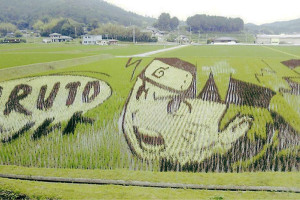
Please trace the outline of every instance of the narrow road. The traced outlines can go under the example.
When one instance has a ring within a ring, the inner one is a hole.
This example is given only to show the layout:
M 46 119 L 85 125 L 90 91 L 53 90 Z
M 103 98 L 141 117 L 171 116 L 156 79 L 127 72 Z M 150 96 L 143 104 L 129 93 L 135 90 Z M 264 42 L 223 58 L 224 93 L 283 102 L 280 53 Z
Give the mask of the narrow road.
M 187 45 L 180 45 L 178 46 L 167 48 L 162 49 L 153 51 L 140 54 L 125 56 L 115 56 L 121 58 L 137 57 L 145 57 L 160 53 L 169 51 L 185 47 L 189 46 Z

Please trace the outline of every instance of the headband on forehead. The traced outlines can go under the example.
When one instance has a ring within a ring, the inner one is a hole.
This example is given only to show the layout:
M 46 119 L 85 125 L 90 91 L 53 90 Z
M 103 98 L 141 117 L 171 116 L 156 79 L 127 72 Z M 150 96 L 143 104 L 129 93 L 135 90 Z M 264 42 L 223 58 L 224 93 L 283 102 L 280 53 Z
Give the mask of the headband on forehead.
M 157 58 L 153 60 L 158 60 L 164 63 L 177 68 L 182 69 L 191 73 L 192 74 L 196 73 L 196 67 L 192 64 L 190 63 L 177 58 Z
M 149 82 L 154 85 L 163 89 L 173 92 L 181 94 L 186 94 L 184 95 L 192 98 L 196 96 L 196 67 L 190 63 L 181 60 L 177 58 L 155 58 L 142 72 L 139 77 L 143 80 Z

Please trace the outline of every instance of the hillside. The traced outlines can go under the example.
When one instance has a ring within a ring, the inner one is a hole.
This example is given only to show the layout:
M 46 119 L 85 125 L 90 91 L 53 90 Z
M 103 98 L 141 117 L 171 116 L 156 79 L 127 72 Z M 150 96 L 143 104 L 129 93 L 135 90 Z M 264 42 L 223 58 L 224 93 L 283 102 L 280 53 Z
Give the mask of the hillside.
M 48 1 L 40 0 L 25 0 L 21 1 L 17 0 L 0 0 L 0 22 L 9 22 L 25 28 L 32 26 L 37 19 L 57 18 L 61 17 L 66 18 L 70 18 L 78 22 L 87 24 L 92 22 L 96 20 L 102 23 L 108 23 L 108 22 L 121 24 L 124 25 L 129 25 L 131 24 L 140 26 L 154 23 L 154 19 L 141 16 L 131 12 L 126 11 L 118 7 L 106 2 L 102 0 L 91 0 L 87 1 L 83 0 L 46 0 Z
M 292 33 L 300 33 L 300 18 L 298 19 L 296 19 L 288 21 L 278 21 L 276 22 L 259 25 L 256 25 L 251 23 L 245 24 L 245 28 L 246 28 L 251 31 L 258 33 L 274 34 L 287 33 L 287 34 Z

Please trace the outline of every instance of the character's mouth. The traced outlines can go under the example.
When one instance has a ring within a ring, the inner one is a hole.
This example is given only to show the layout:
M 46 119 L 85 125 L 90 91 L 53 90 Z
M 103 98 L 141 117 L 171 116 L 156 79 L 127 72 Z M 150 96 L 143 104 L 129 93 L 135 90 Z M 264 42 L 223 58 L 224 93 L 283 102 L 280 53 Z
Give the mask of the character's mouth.
M 133 126 L 133 129 L 138 142 L 139 142 L 140 147 L 145 150 L 147 150 L 147 146 L 157 147 L 160 149 L 165 149 L 165 143 L 164 139 L 161 134 L 156 132 L 154 134 L 157 136 L 150 136 L 153 135 L 153 131 L 151 131 L 151 135 L 148 133 L 146 132 L 150 132 L 148 130 L 141 128 L 136 127 L 138 126 Z

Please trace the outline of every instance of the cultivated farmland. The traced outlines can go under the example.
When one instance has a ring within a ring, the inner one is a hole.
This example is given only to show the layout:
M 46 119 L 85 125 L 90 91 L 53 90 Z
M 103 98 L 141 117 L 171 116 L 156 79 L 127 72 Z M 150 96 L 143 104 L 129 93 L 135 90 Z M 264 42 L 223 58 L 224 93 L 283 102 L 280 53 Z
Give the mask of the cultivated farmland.
M 133 55 L 164 48 L 159 46 L 80 47 L 76 45 L 62 45 L 58 47 L 39 45 L 22 45 L 0 47 L 1 64 L 0 81 L 0 164 L 33 167 L 115 170 L 123 169 L 162 172 L 170 171 L 187 172 L 256 172 L 268 171 L 299 172 L 300 114 L 300 47 L 250 46 L 189 46 L 148 57 L 129 57 Z M 75 63 L 61 62 L 60 60 L 80 58 Z M 17 70 L 21 65 L 19 73 L 7 75 L 8 70 Z M 89 56 L 104 56 L 99 59 L 89 59 Z M 50 68 L 49 61 L 59 61 Z M 24 65 L 28 65 L 32 71 L 28 72 Z

